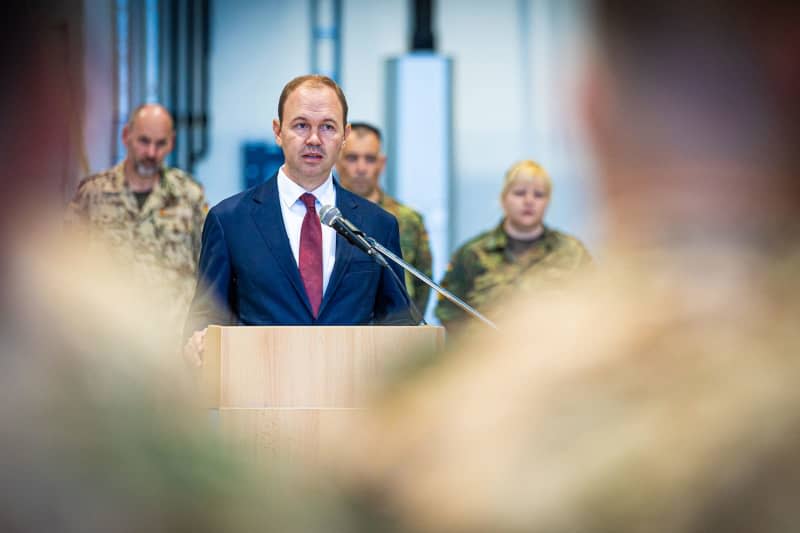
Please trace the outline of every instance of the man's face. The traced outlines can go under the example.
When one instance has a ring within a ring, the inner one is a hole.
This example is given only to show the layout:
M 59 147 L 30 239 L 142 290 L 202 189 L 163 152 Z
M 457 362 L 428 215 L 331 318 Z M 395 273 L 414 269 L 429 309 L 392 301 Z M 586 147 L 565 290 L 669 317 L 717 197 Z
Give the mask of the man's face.
M 334 90 L 328 87 L 317 87 L 302 85 L 291 93 L 285 101 L 282 124 L 273 120 L 273 130 L 277 144 L 282 147 L 285 159 L 284 171 L 290 179 L 310 190 L 321 184 L 328 176 L 339 155 L 344 140 L 349 133 L 349 125 L 344 125 L 343 110 Z
M 123 141 L 127 148 L 127 156 L 136 173 L 143 177 L 151 177 L 158 173 L 164 159 L 172 151 L 174 135 L 171 121 L 167 113 L 156 110 L 145 110 L 138 115 L 132 125 L 126 125 L 123 130 Z
M 337 164 L 338 175 L 344 187 L 363 197 L 369 197 L 377 190 L 379 177 L 384 167 L 386 159 L 381 152 L 381 144 L 377 136 L 371 132 L 364 133 L 357 131 L 348 138 Z

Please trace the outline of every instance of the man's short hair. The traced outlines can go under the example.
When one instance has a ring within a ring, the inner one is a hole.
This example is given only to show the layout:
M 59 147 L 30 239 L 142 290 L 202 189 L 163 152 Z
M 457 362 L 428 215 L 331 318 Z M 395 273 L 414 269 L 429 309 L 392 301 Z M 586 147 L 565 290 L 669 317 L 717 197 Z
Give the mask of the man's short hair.
M 128 128 L 133 128 L 136 119 L 139 114 L 143 110 L 148 107 L 158 107 L 162 109 L 166 112 L 169 117 L 172 124 L 174 131 L 174 120 L 171 114 L 167 108 L 162 105 L 157 103 L 150 102 L 146 102 L 139 105 L 132 110 L 128 115 L 128 119 L 126 123 Z
M 347 124 L 348 106 L 344 93 L 338 84 L 332 79 L 326 76 L 320 75 L 305 75 L 294 78 L 284 86 L 279 98 L 278 109 L 278 117 L 279 123 L 282 123 L 284 109 L 286 101 L 291 93 L 302 85 L 308 85 L 314 88 L 328 87 L 334 90 L 341 105 L 343 112 L 343 124 Z
M 351 132 L 359 132 L 362 134 L 368 133 L 368 132 L 373 134 L 377 137 L 379 141 L 382 141 L 382 135 L 380 129 L 373 125 L 365 122 L 352 122 L 351 125 Z

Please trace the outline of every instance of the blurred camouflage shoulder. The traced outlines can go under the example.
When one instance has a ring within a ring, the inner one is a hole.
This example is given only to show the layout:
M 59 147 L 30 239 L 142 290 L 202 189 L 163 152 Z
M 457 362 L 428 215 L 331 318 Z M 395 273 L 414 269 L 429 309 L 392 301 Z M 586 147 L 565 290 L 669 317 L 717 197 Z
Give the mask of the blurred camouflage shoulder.
M 568 267 L 572 263 L 574 267 L 578 268 L 592 262 L 592 257 L 585 245 L 578 238 L 563 232 L 550 228 L 546 228 L 552 235 L 551 245 L 553 246 L 553 253 Z
M 432 277 L 432 257 L 430 249 L 429 237 L 421 214 L 382 192 L 378 203 L 382 208 L 395 216 L 398 221 L 399 229 L 400 246 L 405 260 L 428 277 Z M 417 307 L 424 313 L 430 291 L 428 285 L 406 272 L 405 277 L 407 291 Z
M 516 298 L 521 294 L 564 286 L 568 281 L 592 262 L 590 253 L 577 238 L 545 225 L 543 235 L 523 254 L 515 258 L 508 252 L 509 240 L 501 222 L 498 226 L 471 239 L 456 250 L 448 266 L 442 285 L 480 311 L 487 312 L 495 302 Z M 462 310 L 440 297 L 436 312 L 437 317 L 446 325 L 466 316 Z
M 401 219 L 421 225 L 423 224 L 423 218 L 420 213 L 408 206 L 399 202 L 390 196 L 383 193 L 379 204 L 382 208 L 395 216 L 399 220 Z
M 165 167 L 163 174 L 164 180 L 177 191 L 182 192 L 185 197 L 191 201 L 193 200 L 196 202 L 205 201 L 204 187 L 199 181 L 186 171 L 175 167 Z
M 395 200 L 387 195 L 383 194 L 378 204 L 385 210 L 395 216 L 398 221 L 401 245 L 404 255 L 408 253 L 413 253 L 415 257 L 422 247 L 428 248 L 428 237 L 421 214 L 413 209 Z M 412 257 L 410 262 L 413 262 L 414 257 Z

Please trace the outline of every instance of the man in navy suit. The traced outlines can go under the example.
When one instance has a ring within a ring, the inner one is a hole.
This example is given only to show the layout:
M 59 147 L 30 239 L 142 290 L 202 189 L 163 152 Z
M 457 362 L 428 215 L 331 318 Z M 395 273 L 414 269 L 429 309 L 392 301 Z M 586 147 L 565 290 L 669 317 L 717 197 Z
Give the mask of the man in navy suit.
M 220 202 L 208 212 L 203 231 L 198 284 L 187 322 L 187 332 L 193 332 L 184 350 L 186 358 L 198 364 L 205 328 L 210 324 L 277 325 L 350 325 L 379 323 L 409 324 L 408 300 L 404 287 L 393 280 L 390 273 L 319 221 L 319 209 L 325 205 L 337 205 L 343 216 L 396 254 L 400 255 L 398 224 L 394 217 L 376 205 L 342 188 L 332 177 L 331 170 L 350 131 L 347 121 L 347 102 L 339 86 L 328 77 L 312 75 L 295 78 L 284 87 L 279 100 L 278 118 L 273 121 L 273 133 L 284 154 L 285 163 L 269 181 Z M 399 267 L 392 267 L 402 281 L 403 274 Z

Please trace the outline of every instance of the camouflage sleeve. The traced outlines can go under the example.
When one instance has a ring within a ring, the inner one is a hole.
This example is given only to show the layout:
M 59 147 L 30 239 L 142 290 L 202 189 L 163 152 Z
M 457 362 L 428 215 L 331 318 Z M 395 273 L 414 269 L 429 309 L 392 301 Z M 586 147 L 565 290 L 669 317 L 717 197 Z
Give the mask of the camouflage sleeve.
M 73 236 L 81 235 L 86 233 L 88 227 L 89 215 L 89 206 L 90 196 L 88 193 L 88 184 L 87 180 L 83 180 L 79 185 L 74 196 L 67 206 L 64 217 L 64 228 L 68 235 Z
M 472 251 L 468 248 L 463 247 L 454 253 L 441 284 L 445 288 L 469 304 L 466 296 L 471 292 L 476 274 L 477 262 Z M 450 301 L 439 295 L 436 308 L 435 314 L 445 327 L 452 328 L 454 324 L 466 318 L 466 313 Z
M 571 263 L 574 270 L 580 270 L 587 267 L 590 267 L 593 263 L 592 257 L 587 249 L 579 239 L 566 235 L 563 240 L 565 246 L 568 251 L 568 255 L 571 259 Z
M 418 217 L 418 227 L 417 250 L 413 266 L 430 278 L 432 275 L 432 260 L 429 239 L 422 217 Z M 414 303 L 423 315 L 427 306 L 430 290 L 429 286 L 422 281 L 414 277 L 413 284 Z
M 593 260 L 588 250 L 580 240 L 573 236 L 562 232 L 554 231 L 555 239 L 554 249 L 552 253 L 553 256 L 561 266 L 559 267 L 566 272 L 576 272 L 592 266 Z

